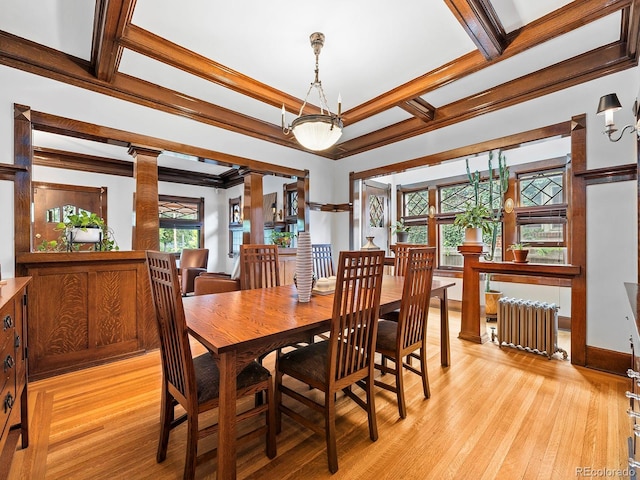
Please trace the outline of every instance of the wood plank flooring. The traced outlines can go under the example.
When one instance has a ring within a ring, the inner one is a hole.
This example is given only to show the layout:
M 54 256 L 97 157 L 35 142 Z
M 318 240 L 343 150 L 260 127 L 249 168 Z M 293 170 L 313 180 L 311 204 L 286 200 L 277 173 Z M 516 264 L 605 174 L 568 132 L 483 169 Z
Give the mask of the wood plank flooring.
M 629 379 L 577 367 L 559 359 L 549 360 L 540 356 L 491 344 L 479 345 L 457 339 L 459 316 L 451 313 L 451 367 L 440 367 L 438 309 L 431 309 L 429 332 L 429 372 L 432 398 L 424 400 L 418 376 L 405 374 L 409 417 L 400 421 L 392 393 L 378 390 L 376 398 L 379 440 L 370 442 L 365 413 L 347 398 L 339 399 L 337 420 L 339 471 L 333 476 L 328 472 L 324 439 L 284 417 L 282 433 L 277 437 L 278 455 L 272 461 L 266 457 L 262 438 L 240 448 L 237 467 L 239 479 L 461 479 L 565 479 L 586 477 L 587 469 L 605 471 L 608 478 L 626 478 L 626 437 L 630 430 L 624 393 L 629 387 Z M 158 351 L 146 355 L 31 383 L 29 387 L 31 438 L 30 448 L 16 452 L 9 479 L 182 479 L 186 424 L 171 433 L 167 461 L 157 465 L 155 458 L 159 427 L 159 389 L 161 374 Z M 216 458 L 199 465 L 196 476 L 201 479 L 215 478 Z M 271 355 L 265 365 L 273 367 Z M 201 450 L 211 446 L 201 442 Z

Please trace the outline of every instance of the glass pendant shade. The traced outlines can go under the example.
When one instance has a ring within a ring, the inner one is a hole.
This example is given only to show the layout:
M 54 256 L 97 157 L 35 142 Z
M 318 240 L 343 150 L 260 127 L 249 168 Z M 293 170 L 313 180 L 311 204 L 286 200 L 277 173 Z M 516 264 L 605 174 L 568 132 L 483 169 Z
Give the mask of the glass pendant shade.
M 306 115 L 296 118 L 292 123 L 291 127 L 296 140 L 304 147 L 310 150 L 317 151 L 321 151 L 330 147 L 336 143 L 342 134 L 342 121 L 334 116 L 316 114 L 318 115 Z

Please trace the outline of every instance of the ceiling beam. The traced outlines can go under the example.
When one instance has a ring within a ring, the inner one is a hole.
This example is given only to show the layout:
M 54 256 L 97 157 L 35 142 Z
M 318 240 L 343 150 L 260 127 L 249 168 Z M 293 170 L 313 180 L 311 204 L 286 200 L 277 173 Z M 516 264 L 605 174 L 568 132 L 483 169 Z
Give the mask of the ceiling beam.
M 125 25 L 130 22 L 135 5 L 136 0 L 96 0 L 92 44 L 91 63 L 97 78 L 106 82 L 111 82 L 118 68 L 122 53 L 122 49 L 117 40 L 122 35 Z
M 286 110 L 297 115 L 304 101 L 260 82 L 254 79 L 156 35 L 135 25 L 128 25 L 125 29 L 120 44 L 129 49 L 146 56 L 242 94 L 279 108 L 284 104 Z M 320 109 L 316 107 L 310 106 L 305 108 L 305 113 L 315 113 Z
M 256 138 L 300 150 L 305 150 L 291 137 L 285 136 L 280 126 L 259 120 L 178 92 L 127 75 L 116 73 L 111 83 L 99 80 L 92 75 L 90 64 L 84 60 L 70 56 L 61 52 L 2 31 L 0 31 L 0 63 L 12 67 L 141 105 L 192 119 L 197 121 Z M 326 154 L 319 152 L 321 156 Z
M 616 42 L 532 73 L 495 87 L 440 107 L 436 111 L 435 119 L 427 124 L 418 119 L 409 119 L 339 144 L 333 151 L 338 158 L 343 158 L 402 140 L 520 103 L 582 83 L 636 66 L 638 60 L 629 58 L 626 53 L 626 43 Z
M 453 159 L 474 155 L 497 149 L 507 150 L 528 142 L 559 136 L 569 136 L 571 131 L 571 121 L 561 123 L 486 141 L 416 158 L 353 173 L 351 177 L 353 180 L 366 179 L 403 172 L 415 168 L 437 165 Z
M 638 58 L 638 52 L 640 48 L 640 0 L 633 0 L 629 8 L 625 9 L 623 14 L 621 34 L 621 40 L 627 42 L 627 54 L 633 58 Z
M 507 44 L 506 34 L 502 25 L 493 7 L 489 1 L 485 0 L 445 0 L 446 4 L 483 55 L 485 59 L 490 60 L 497 58 L 502 54 Z
M 349 110 L 343 113 L 343 121 L 346 126 L 380 113 L 405 101 L 425 94 L 498 62 L 504 60 L 586 24 L 629 6 L 633 0 L 581 0 L 572 2 L 508 35 L 510 42 L 501 56 L 488 63 L 481 53 L 475 51 L 458 58 L 417 78 Z
M 292 177 L 305 177 L 305 171 L 259 161 L 167 140 L 76 120 L 31 110 L 31 121 L 33 129 L 82 139 L 124 146 L 134 145 L 157 150 L 166 150 L 193 156 L 206 158 L 217 164 L 234 168 L 244 166 L 256 172 Z
M 403 109 L 407 112 L 416 117 L 421 119 L 426 122 L 434 119 L 435 113 L 435 107 L 434 107 L 420 97 L 418 97 L 413 99 L 405 101 L 398 106 Z

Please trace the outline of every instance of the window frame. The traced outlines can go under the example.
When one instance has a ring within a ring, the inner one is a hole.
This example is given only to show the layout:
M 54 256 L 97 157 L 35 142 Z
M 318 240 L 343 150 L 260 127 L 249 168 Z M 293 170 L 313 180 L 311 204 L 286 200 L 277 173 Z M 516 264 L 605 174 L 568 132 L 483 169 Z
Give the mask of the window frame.
M 173 219 L 160 217 L 160 212 L 158 211 L 159 223 L 159 229 L 187 229 L 198 230 L 198 248 L 204 248 L 204 219 L 205 215 L 204 211 L 205 205 L 204 197 L 187 197 L 168 195 L 158 195 L 158 210 L 160 209 L 160 204 L 170 202 L 196 204 L 198 208 L 198 218 L 193 220 L 187 219 Z M 181 251 L 176 252 L 172 252 L 176 257 L 180 256 Z

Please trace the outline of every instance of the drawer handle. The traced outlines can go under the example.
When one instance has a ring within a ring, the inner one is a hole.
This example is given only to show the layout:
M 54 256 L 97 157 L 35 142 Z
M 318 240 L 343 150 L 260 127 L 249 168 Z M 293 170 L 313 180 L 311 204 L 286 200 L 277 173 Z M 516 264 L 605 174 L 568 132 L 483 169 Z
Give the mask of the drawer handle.
M 11 355 L 7 355 L 6 359 L 4 361 L 4 370 L 5 372 L 15 366 L 15 361 Z
M 627 372 L 627 376 L 633 379 L 640 379 L 640 372 L 635 371 L 631 369 L 628 369 Z
M 640 395 L 627 391 L 625 393 L 626 398 L 633 399 L 633 400 L 640 401 Z
M 640 418 L 640 412 L 637 412 L 631 409 L 628 409 L 627 412 L 628 416 L 632 418 Z
M 4 404 L 4 412 L 7 413 L 13 406 L 15 402 L 15 400 L 11 394 L 12 393 L 8 393 L 5 399 Z
M 3 321 L 3 329 L 6 330 L 13 327 L 14 324 L 11 315 L 6 315 Z

